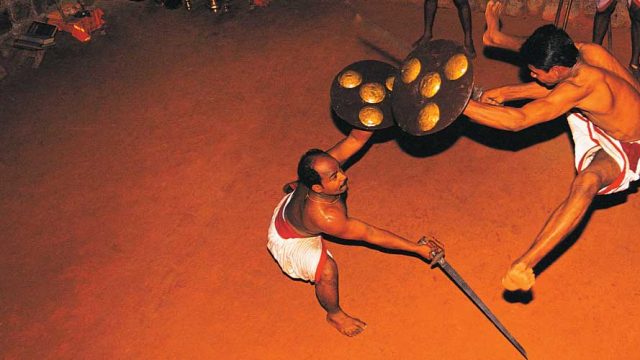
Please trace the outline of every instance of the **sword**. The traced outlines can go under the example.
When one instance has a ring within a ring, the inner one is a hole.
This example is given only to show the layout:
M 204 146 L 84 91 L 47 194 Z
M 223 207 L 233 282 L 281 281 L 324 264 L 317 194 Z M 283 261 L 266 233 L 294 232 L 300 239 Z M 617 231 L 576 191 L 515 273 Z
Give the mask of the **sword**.
M 386 29 L 356 12 L 353 19 L 353 24 L 355 28 L 358 40 L 363 44 L 399 65 L 402 64 L 404 57 L 408 55 L 414 47 L 403 41 Z
M 378 24 L 361 15 L 361 13 L 353 3 L 349 0 L 343 0 L 344 4 L 353 17 L 352 23 L 356 33 L 356 36 L 361 43 L 366 46 L 377 52 L 384 57 L 399 65 L 401 64 L 405 56 L 413 49 L 412 45 L 400 40 L 397 36 Z
M 431 267 L 439 266 L 442 271 L 451 279 L 500 331 L 519 352 L 523 355 L 525 359 L 528 359 L 525 349 L 520 344 L 509 332 L 505 327 L 497 318 L 486 305 L 457 272 L 446 260 L 444 257 L 444 247 L 436 239 L 427 239 L 423 237 L 417 242 L 420 244 L 427 245 L 432 249 L 431 254 L 432 254 Z

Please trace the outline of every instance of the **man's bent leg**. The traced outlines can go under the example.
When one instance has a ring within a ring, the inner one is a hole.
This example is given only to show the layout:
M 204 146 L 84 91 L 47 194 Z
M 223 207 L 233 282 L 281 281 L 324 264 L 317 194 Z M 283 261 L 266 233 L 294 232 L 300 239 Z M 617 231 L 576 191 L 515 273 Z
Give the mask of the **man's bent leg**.
M 350 336 L 354 336 L 360 333 L 365 329 L 366 323 L 345 313 L 340 307 L 339 302 L 338 279 L 338 270 L 337 265 L 331 257 L 327 257 L 326 263 L 324 265 L 323 269 L 318 269 L 321 273 L 319 281 L 316 282 L 315 287 L 316 296 L 320 304 L 327 312 L 327 321 L 345 335 Z
M 620 169 L 614 159 L 601 149 L 595 156 L 591 164 L 577 175 L 573 182 L 568 196 L 552 214 L 528 251 L 514 262 L 502 281 L 504 287 L 508 290 L 528 290 L 533 286 L 535 279 L 532 268 L 570 233 L 575 229 L 582 219 L 596 194 L 602 188 L 613 182 L 620 173 Z
M 502 1 L 489 0 L 486 5 L 485 13 L 486 29 L 483 35 L 483 42 L 485 46 L 498 47 L 518 52 L 520 48 L 526 39 L 525 37 L 514 36 L 504 33 L 500 30 L 500 15 L 504 6 Z
M 476 57 L 476 52 L 474 46 L 472 35 L 472 26 L 470 5 L 468 0 L 454 0 L 455 6 L 457 7 L 458 15 L 464 34 L 464 46 L 467 57 L 468 56 L 472 59 Z

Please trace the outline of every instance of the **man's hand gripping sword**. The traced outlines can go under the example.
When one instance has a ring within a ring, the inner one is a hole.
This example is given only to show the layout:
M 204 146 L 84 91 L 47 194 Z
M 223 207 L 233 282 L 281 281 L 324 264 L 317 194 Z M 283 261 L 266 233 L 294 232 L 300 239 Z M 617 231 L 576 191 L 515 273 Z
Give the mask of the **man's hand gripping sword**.
M 438 241 L 434 238 L 427 238 L 423 236 L 417 243 L 428 246 L 431 248 L 431 267 L 439 266 L 442 271 L 460 288 L 500 331 L 523 356 L 526 360 L 527 355 L 525 350 L 490 310 L 479 297 L 449 263 L 445 260 L 445 252 L 443 244 Z

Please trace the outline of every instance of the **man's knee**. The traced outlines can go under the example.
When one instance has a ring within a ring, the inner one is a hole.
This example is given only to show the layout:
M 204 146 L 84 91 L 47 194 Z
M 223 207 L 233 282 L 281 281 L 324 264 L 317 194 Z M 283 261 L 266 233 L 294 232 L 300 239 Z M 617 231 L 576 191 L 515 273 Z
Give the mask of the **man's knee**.
M 578 174 L 574 180 L 572 184 L 572 193 L 579 195 L 591 197 L 595 196 L 600 189 L 605 186 L 604 181 L 601 175 L 596 172 L 586 169 Z
M 332 257 L 328 256 L 321 269 L 317 269 L 320 273 L 318 283 L 321 283 L 329 281 L 335 281 L 338 276 L 338 269 L 337 264 Z

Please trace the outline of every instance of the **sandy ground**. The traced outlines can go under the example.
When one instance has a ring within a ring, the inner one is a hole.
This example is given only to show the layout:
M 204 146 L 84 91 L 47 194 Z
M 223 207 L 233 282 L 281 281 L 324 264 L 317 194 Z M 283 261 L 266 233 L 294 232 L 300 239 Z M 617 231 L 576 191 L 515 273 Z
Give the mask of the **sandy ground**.
M 64 33 L 38 69 L 0 84 L 0 357 L 11 359 L 520 359 L 520 355 L 444 274 L 413 257 L 335 243 L 329 245 L 340 267 L 341 300 L 345 309 L 370 324 L 362 335 L 348 339 L 327 324 L 310 285 L 285 277 L 266 249 L 266 229 L 284 183 L 294 178 L 297 159 L 309 147 L 327 148 L 343 137 L 344 123 L 332 118 L 329 106 L 330 81 L 342 68 L 357 60 L 385 58 L 355 40 L 349 15 L 339 1 L 277 1 L 269 8 L 218 19 L 201 7 L 190 13 L 126 1 L 107 6 L 108 33 L 83 46 Z M 515 296 L 503 292 L 499 281 L 510 262 L 527 248 L 549 214 L 563 198 L 574 175 L 572 147 L 564 120 L 556 121 L 517 133 L 494 131 L 460 119 L 444 131 L 418 139 L 392 129 L 378 134 L 374 145 L 350 169 L 350 214 L 415 240 L 425 233 L 437 236 L 446 246 L 449 260 L 528 351 L 530 359 L 631 359 L 640 357 L 639 261 L 640 204 L 635 187 L 624 194 L 598 199 L 580 229 L 544 265 L 533 293 Z M 398 2 L 359 2 L 367 16 L 392 30 L 402 41 L 414 41 L 422 31 L 421 6 Z M 476 61 L 476 84 L 486 87 L 519 81 L 519 69 L 494 53 L 481 54 Z M 435 36 L 463 39 L 454 10 L 439 10 Z M 505 27 L 525 35 L 543 22 L 536 18 L 505 18 Z M 629 52 L 628 30 L 616 30 L 614 52 L 626 65 Z M 578 40 L 589 40 L 591 27 L 580 26 L 567 29 Z M 481 52 L 482 14 L 474 13 L 476 45 Z

